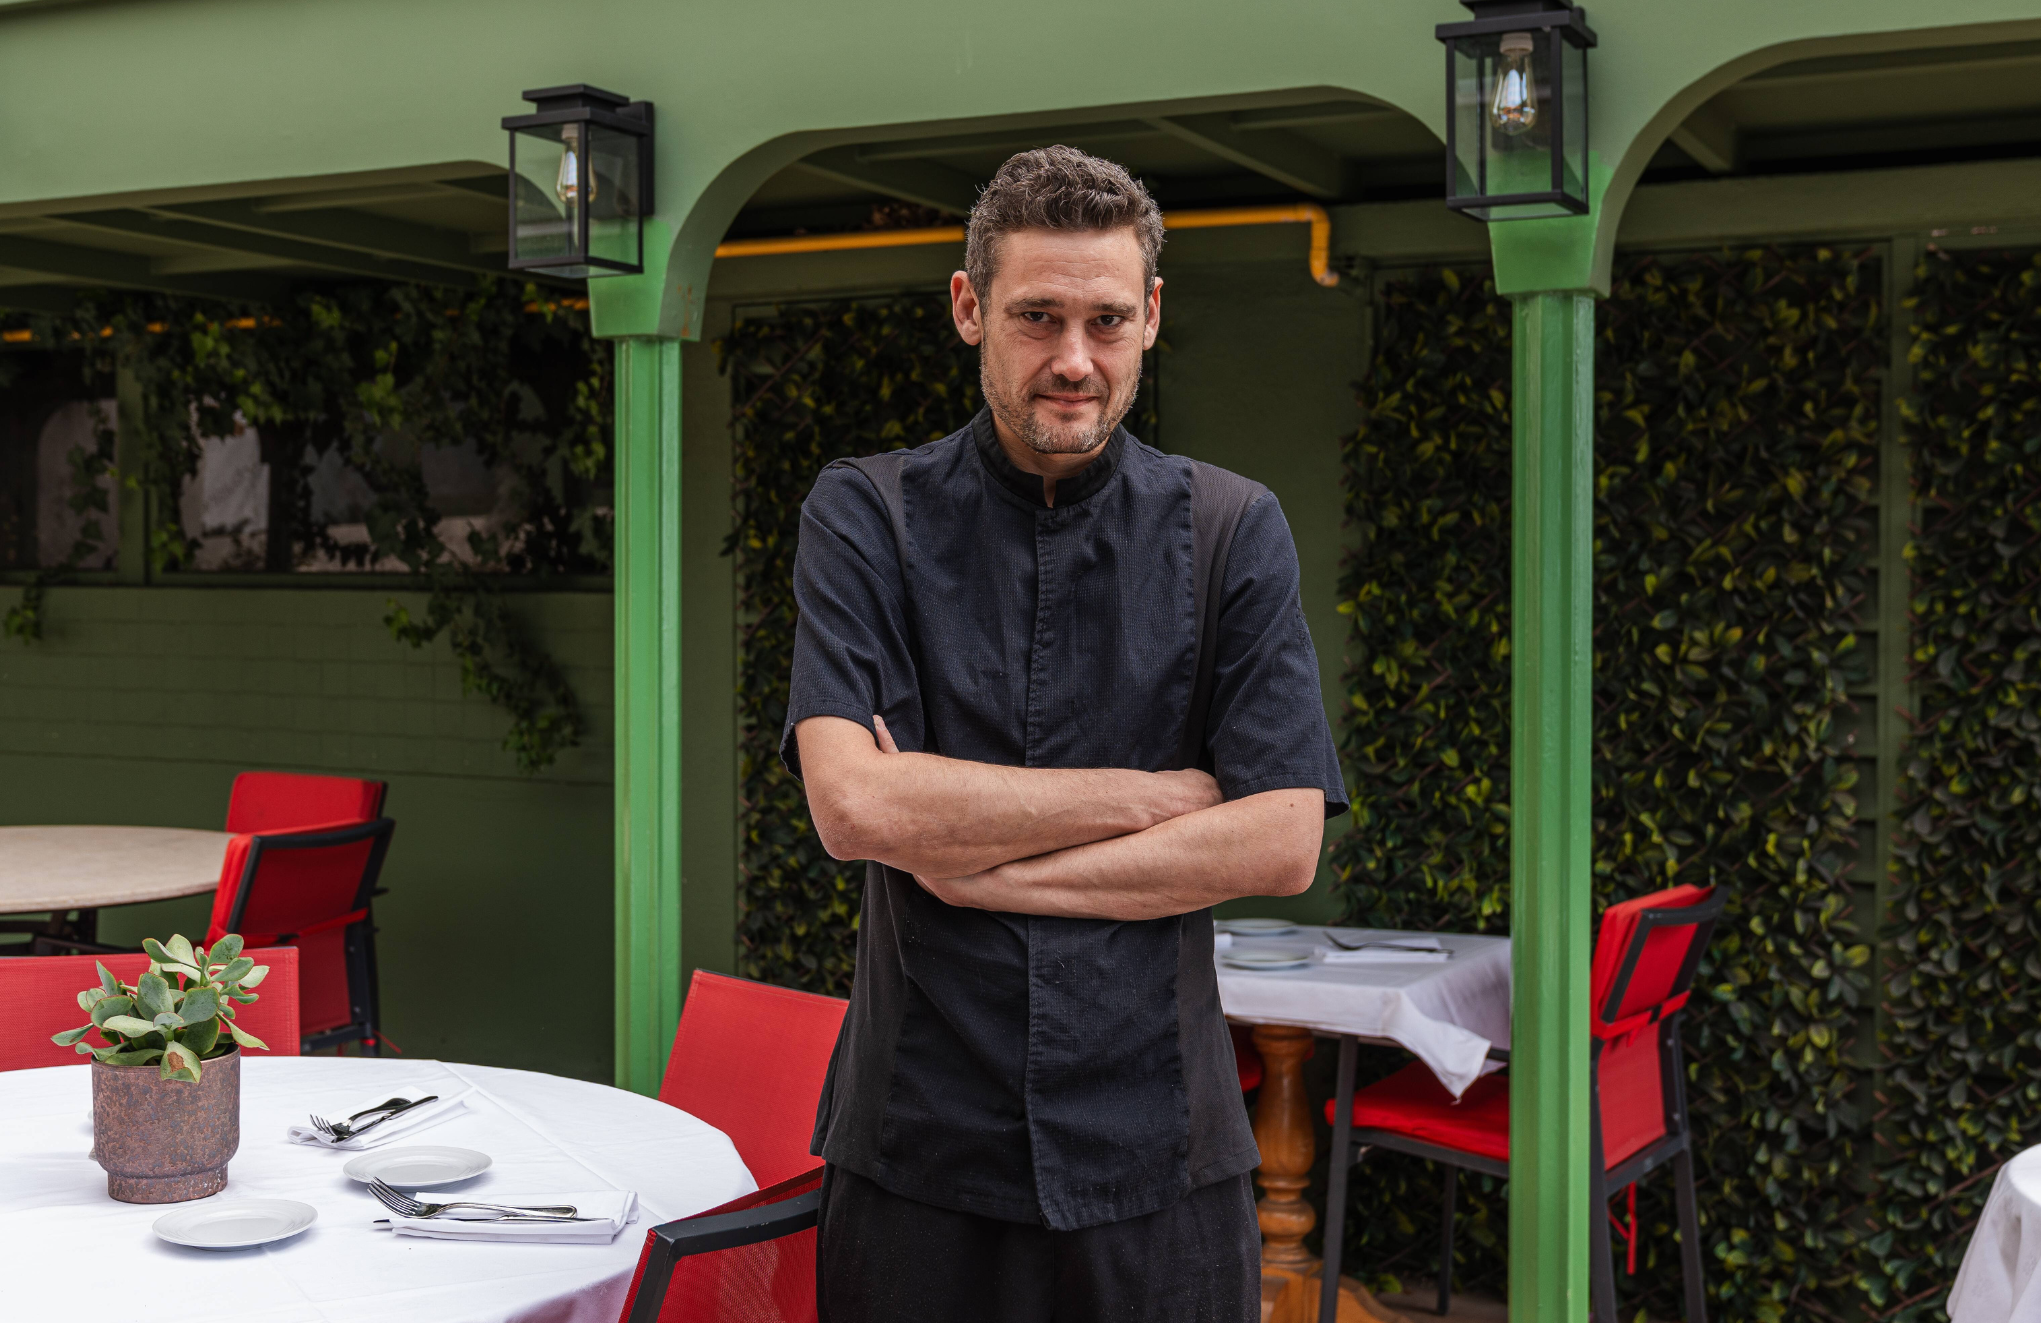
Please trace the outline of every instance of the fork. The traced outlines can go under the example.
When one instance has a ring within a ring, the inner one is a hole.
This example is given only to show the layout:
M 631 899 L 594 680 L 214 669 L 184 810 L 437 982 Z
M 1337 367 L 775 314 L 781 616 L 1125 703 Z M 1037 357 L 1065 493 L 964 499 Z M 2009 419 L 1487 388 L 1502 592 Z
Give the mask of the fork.
M 408 1101 L 360 1127 L 351 1126 L 346 1121 L 335 1123 L 315 1115 L 308 1116 L 315 1130 L 330 1142 L 341 1142 L 355 1137 L 390 1119 L 437 1099 L 437 1095 L 429 1095 L 414 1101 Z
M 433 1218 L 451 1209 L 466 1208 L 490 1211 L 521 1220 L 572 1221 L 598 1220 L 578 1216 L 578 1209 L 570 1205 L 538 1206 L 514 1206 L 460 1201 L 437 1204 L 426 1203 L 401 1193 L 379 1178 L 367 1182 L 370 1193 L 389 1210 L 405 1218 Z
M 1326 939 L 1340 949 L 1350 951 L 1378 949 L 1431 952 L 1443 949 L 1437 946 L 1418 946 L 1400 942 L 1367 942 L 1349 943 L 1341 939 L 1328 929 L 1325 933 Z

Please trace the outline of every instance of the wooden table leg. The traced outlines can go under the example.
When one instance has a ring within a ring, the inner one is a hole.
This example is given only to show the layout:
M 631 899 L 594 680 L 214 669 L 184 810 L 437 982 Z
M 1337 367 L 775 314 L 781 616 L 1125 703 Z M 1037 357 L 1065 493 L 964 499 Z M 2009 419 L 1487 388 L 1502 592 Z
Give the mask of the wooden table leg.
M 1265 1195 L 1256 1206 L 1263 1240 L 1263 1318 L 1266 1323 L 1315 1323 L 1319 1309 L 1319 1259 L 1307 1252 L 1302 1241 L 1316 1224 L 1317 1214 L 1305 1197 L 1316 1148 L 1311 1108 L 1302 1077 L 1303 1062 L 1311 1054 L 1313 1038 L 1310 1030 L 1288 1026 L 1256 1025 L 1252 1038 L 1264 1061 L 1264 1076 L 1256 1103 L 1253 1130 L 1263 1161 L 1255 1176 Z M 1358 1284 L 1342 1277 L 1337 1323 L 1408 1323 L 1402 1316 L 1382 1307 Z

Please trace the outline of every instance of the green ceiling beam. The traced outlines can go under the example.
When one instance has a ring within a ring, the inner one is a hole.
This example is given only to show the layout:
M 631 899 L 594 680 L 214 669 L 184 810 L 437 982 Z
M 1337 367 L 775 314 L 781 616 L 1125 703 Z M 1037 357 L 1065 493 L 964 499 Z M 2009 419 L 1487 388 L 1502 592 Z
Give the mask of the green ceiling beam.
M 1738 126 L 1718 110 L 1703 105 L 1669 133 L 1670 140 L 1703 168 L 1714 174 L 1728 174 L 1737 170 L 1741 157 Z
M 0 266 L 88 283 L 230 300 L 272 301 L 283 292 L 283 283 L 275 279 L 234 274 L 207 276 L 176 276 L 155 272 L 149 257 L 84 247 L 17 235 L 0 235 Z
M 913 138 L 862 145 L 855 154 L 860 162 L 905 161 L 975 151 L 1021 151 L 1059 141 L 1081 140 L 1094 143 L 1110 140 L 1158 137 L 1160 131 L 1146 121 L 1128 119 L 1060 124 L 1024 129 L 1006 129 L 955 135 Z
M 1245 132 L 1235 128 L 1231 114 L 1155 117 L 1146 121 L 1157 129 L 1234 164 L 1253 171 L 1296 191 L 1321 199 L 1336 199 L 1350 192 L 1351 173 L 1339 154 L 1282 129 L 1261 129 Z
M 400 259 L 382 257 L 316 243 L 195 221 L 160 217 L 145 212 L 121 210 L 64 214 L 57 218 L 68 224 L 174 242 L 205 248 L 303 263 L 342 273 L 381 279 L 433 284 L 466 284 L 469 278 L 449 268 Z
M 1401 115 L 1395 108 L 1370 102 L 1354 101 L 1331 101 L 1304 105 L 1271 107 L 1237 112 L 1228 117 L 1233 128 L 1248 131 L 1260 131 L 1333 125 Z
M 960 216 L 968 214 L 977 199 L 978 184 L 971 176 L 939 166 L 908 160 L 884 162 L 863 159 L 854 148 L 839 148 L 816 153 L 797 162 L 800 169 L 831 181 L 879 193 Z
M 147 209 L 153 214 L 260 235 L 292 239 L 386 258 L 401 259 L 467 271 L 506 274 L 503 259 L 473 252 L 464 233 L 364 213 L 332 211 L 272 214 L 261 211 L 255 203 L 245 201 L 189 202 Z

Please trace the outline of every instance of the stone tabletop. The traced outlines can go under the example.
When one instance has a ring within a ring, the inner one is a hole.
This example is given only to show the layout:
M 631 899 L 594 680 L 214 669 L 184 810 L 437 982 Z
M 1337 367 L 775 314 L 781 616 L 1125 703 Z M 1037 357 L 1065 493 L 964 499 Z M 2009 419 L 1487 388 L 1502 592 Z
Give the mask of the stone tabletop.
M 129 904 L 198 894 L 214 890 L 231 836 L 226 832 L 169 828 L 110 826 L 0 826 L 0 913 L 24 913 Z

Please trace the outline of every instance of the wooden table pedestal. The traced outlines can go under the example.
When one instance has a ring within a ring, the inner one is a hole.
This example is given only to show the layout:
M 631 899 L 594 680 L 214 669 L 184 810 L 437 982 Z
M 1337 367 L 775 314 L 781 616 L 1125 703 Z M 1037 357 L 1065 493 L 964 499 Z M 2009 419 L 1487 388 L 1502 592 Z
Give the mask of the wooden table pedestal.
M 1315 1225 L 1316 1213 L 1304 1197 L 1315 1156 L 1314 1123 L 1302 1076 L 1303 1061 L 1312 1053 L 1313 1033 L 1308 1029 L 1275 1025 L 1256 1025 L 1252 1038 L 1264 1061 L 1264 1075 L 1254 1113 L 1254 1134 L 1263 1160 L 1255 1176 L 1265 1195 L 1256 1205 L 1263 1242 L 1263 1323 L 1317 1323 L 1320 1304 L 1320 1260 L 1307 1252 L 1302 1241 Z M 1410 1323 L 1404 1316 L 1384 1307 L 1352 1278 L 1341 1277 L 1337 1323 Z

